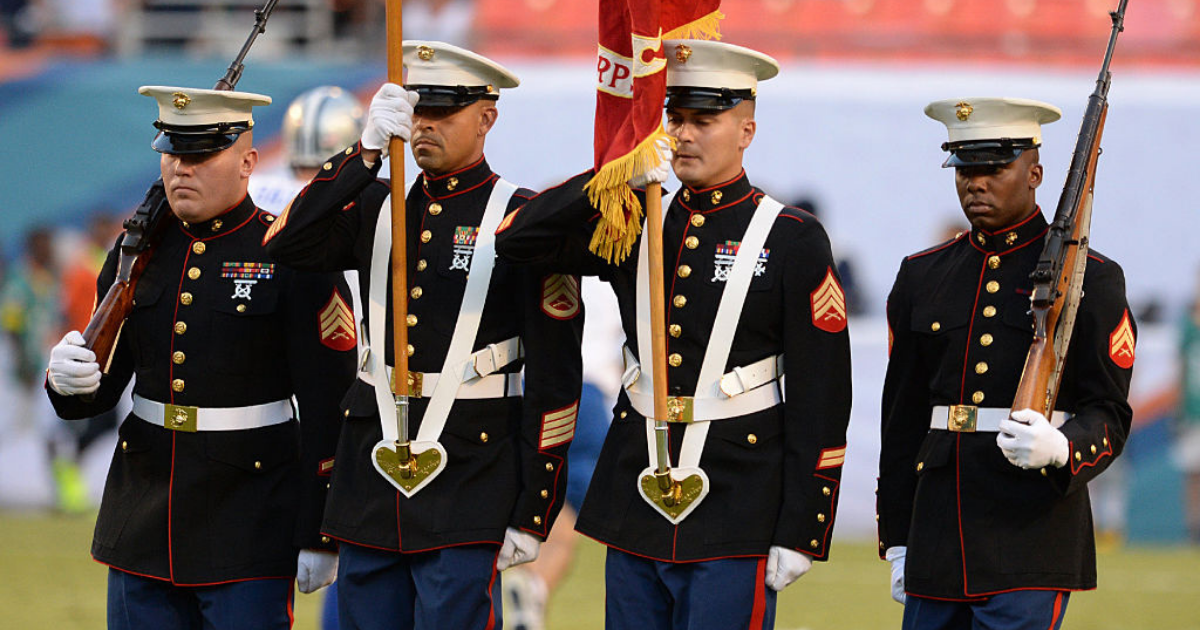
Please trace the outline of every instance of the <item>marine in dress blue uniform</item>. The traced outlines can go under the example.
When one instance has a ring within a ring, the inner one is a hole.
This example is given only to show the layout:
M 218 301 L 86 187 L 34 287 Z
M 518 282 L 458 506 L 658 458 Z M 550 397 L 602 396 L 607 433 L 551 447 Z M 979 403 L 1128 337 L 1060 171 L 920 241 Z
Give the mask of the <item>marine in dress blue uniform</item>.
M 269 104 L 270 98 L 248 93 L 157 86 L 140 89 L 159 102 L 158 134 L 152 146 L 161 153 L 165 189 L 173 213 L 134 291 L 134 306 L 125 323 L 106 376 L 76 331 L 56 347 L 48 373 L 47 391 L 58 414 L 65 419 L 87 418 L 114 406 L 132 377 L 134 409 L 121 425 L 96 525 L 92 557 L 109 566 L 108 619 L 110 628 L 290 628 L 292 595 L 300 557 L 302 590 L 308 590 L 314 562 L 332 579 L 335 555 L 318 531 L 337 438 L 338 401 L 355 373 L 355 329 L 346 286 L 336 274 L 299 273 L 269 258 L 261 240 L 275 218 L 255 207 L 245 190 L 258 156 L 251 143 L 252 106 Z M 120 250 L 113 249 L 99 277 L 97 291 L 103 296 L 114 280 Z
M 366 329 L 385 350 L 367 353 L 363 371 L 344 399 L 344 422 L 323 532 L 341 542 L 338 589 L 341 628 L 500 628 L 500 568 L 534 558 L 562 506 L 567 484 L 566 456 L 574 431 L 580 397 L 582 313 L 577 278 L 534 267 L 496 262 L 481 309 L 466 313 L 468 276 L 477 274 L 476 246 L 491 197 L 503 183 L 483 157 L 484 138 L 495 119 L 499 89 L 517 86 L 517 78 L 498 64 L 469 51 L 439 42 L 404 42 L 408 90 L 387 83 L 373 100 L 363 141 L 331 158 L 280 218 L 267 240 L 269 252 L 304 269 L 359 269 L 362 296 L 387 308 L 382 330 Z M 410 399 L 410 420 L 418 437 L 428 422 L 446 421 L 439 439 L 445 450 L 446 467 L 424 487 L 407 495 L 377 469 L 372 453 L 390 426 L 376 397 L 378 356 L 392 366 L 391 280 L 372 286 L 371 275 L 390 265 L 390 237 L 378 226 L 389 211 L 385 201 L 395 187 L 378 179 L 381 149 L 392 135 L 407 139 L 410 129 L 414 157 L 422 170 L 406 195 L 409 285 L 399 294 L 408 300 L 409 379 L 416 396 Z M 448 417 L 430 419 L 430 386 L 449 375 L 441 373 L 463 314 L 481 318 L 471 349 L 479 376 L 463 381 Z M 503 202 L 502 213 L 510 213 L 533 194 L 520 188 Z M 407 100 L 419 94 L 415 112 Z
M 573 272 L 598 276 L 615 290 L 626 339 L 627 378 L 577 522 L 578 531 L 608 545 L 606 621 L 607 628 L 773 628 L 776 592 L 828 556 L 837 503 L 851 398 L 850 363 L 845 304 L 826 233 L 813 215 L 785 206 L 769 222 L 764 246 L 748 253 L 753 270 L 740 315 L 731 330 L 713 330 L 718 305 L 753 217 L 772 203 L 741 168 L 742 152 L 754 137 L 753 111 L 758 82 L 778 73 L 776 61 L 755 51 L 718 42 L 667 41 L 667 132 L 679 141 L 671 164 L 683 185 L 664 212 L 663 239 L 669 400 L 697 408 L 715 401 L 730 411 L 701 423 L 686 412 L 671 419 L 669 445 L 673 457 L 686 451 L 684 436 L 694 426 L 709 425 L 698 464 L 710 481 L 708 494 L 682 519 L 671 520 L 644 500 L 638 482 L 648 463 L 647 415 L 654 413 L 638 384 L 649 370 L 645 354 L 639 350 L 650 333 L 638 320 L 640 239 L 629 257 L 614 266 L 588 250 L 598 217 L 583 189 L 593 174 L 589 171 L 537 196 L 509 218 L 497 235 L 500 255 L 517 261 L 551 263 Z M 724 372 L 722 395 L 701 401 L 698 387 L 702 363 L 714 339 L 733 339 Z
M 905 258 L 887 302 L 890 354 L 884 389 L 878 504 L 880 555 L 893 562 L 893 597 L 906 602 L 904 627 L 914 629 L 981 627 L 1006 629 L 1059 628 L 1071 592 L 1096 587 L 1095 551 L 1087 482 L 1104 471 L 1123 450 L 1132 416 L 1127 400 L 1137 333 L 1125 296 L 1123 272 L 1116 262 L 1091 249 L 1055 413 L 1048 419 L 1028 410 L 1017 411 L 1030 425 L 1013 422 L 1008 416 L 1032 339 L 1031 275 L 1046 238 L 1048 224 L 1034 198 L 1043 172 L 1036 153 L 1041 141 L 1041 125 L 1059 119 L 1059 109 L 1045 103 L 1012 98 L 966 98 L 932 102 L 925 113 L 948 126 L 947 167 L 955 167 L 957 191 L 972 228 L 949 241 Z

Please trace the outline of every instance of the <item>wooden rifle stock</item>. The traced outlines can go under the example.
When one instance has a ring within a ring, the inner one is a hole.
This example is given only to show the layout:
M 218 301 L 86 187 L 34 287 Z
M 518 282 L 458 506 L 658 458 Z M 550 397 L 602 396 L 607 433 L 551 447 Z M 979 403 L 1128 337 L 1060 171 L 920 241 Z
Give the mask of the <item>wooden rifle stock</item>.
M 1031 299 L 1034 336 L 1011 409 L 1032 409 L 1049 418 L 1054 410 L 1079 303 L 1088 253 L 1093 193 L 1101 139 L 1108 109 L 1107 96 L 1111 81 L 1109 69 L 1118 35 L 1123 29 L 1123 21 L 1128 0 L 1121 0 L 1118 9 L 1110 14 L 1113 25 L 1102 67 L 1095 90 L 1089 98 L 1066 181 L 1037 266 L 1031 277 L 1034 283 Z

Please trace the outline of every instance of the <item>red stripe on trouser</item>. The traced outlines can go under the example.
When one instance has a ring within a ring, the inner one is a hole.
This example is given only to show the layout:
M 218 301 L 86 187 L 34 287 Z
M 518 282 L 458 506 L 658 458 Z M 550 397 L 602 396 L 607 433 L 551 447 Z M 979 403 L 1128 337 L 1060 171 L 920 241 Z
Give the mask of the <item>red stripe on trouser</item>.
M 766 603 L 765 602 L 765 569 L 767 560 L 764 558 L 758 561 L 755 574 L 757 578 L 754 593 L 754 599 L 752 612 L 749 626 L 749 630 L 763 630 Z
M 495 568 L 496 564 L 493 560 L 492 567 L 492 571 L 488 586 L 488 600 L 490 606 L 488 620 L 485 630 L 495 630 L 496 620 L 496 603 L 492 597 L 494 590 L 495 581 L 499 572 Z M 497 559 L 499 554 L 499 547 L 497 550 Z
M 1054 602 L 1053 613 L 1051 623 L 1048 630 L 1055 630 L 1061 621 L 1062 611 L 1062 604 L 1063 594 L 1060 590 L 1056 595 Z

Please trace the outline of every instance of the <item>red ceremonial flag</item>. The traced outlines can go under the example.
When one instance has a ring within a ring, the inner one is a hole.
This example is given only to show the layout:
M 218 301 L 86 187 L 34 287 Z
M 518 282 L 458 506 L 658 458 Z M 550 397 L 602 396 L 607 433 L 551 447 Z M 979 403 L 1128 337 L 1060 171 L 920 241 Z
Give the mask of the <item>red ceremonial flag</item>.
M 662 109 L 665 97 L 665 58 L 662 39 L 719 38 L 720 0 L 599 0 L 598 80 L 594 146 L 596 175 L 587 185 L 589 200 L 603 215 L 592 238 L 591 250 L 611 262 L 627 256 L 640 229 L 642 208 L 627 182 L 632 178 L 658 166 L 660 160 L 655 148 L 655 141 L 666 136 L 662 128 Z

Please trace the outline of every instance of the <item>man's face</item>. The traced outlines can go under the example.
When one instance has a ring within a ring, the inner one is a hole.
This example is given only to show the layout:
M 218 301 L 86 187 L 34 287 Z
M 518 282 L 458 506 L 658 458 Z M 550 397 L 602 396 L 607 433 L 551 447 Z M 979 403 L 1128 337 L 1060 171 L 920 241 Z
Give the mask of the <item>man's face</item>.
M 234 144 L 224 150 L 213 153 L 186 155 L 163 154 L 159 162 L 168 200 L 174 213 L 182 220 L 193 223 L 206 221 L 224 212 L 239 202 L 245 196 L 249 177 L 257 162 L 258 154 L 252 145 L 251 133 L 242 133 Z
M 745 101 L 730 109 L 718 111 L 678 108 L 667 109 L 666 132 L 678 140 L 672 164 L 673 170 L 681 182 L 694 188 L 705 188 L 731 180 L 741 172 L 743 152 L 752 141 L 757 126 L 753 118 L 753 102 Z
M 469 105 L 458 107 L 427 107 L 417 106 L 414 113 L 411 149 L 417 165 L 430 175 L 439 175 L 459 170 L 475 162 L 482 156 L 486 135 L 496 120 L 497 110 L 493 102 L 488 100 L 481 100 Z
M 973 227 L 991 232 L 995 232 L 1016 224 L 1029 216 L 1036 208 L 1035 192 L 1042 180 L 1043 169 L 1039 163 L 1037 150 L 1026 150 L 1014 161 L 1006 165 L 957 167 L 955 179 L 957 192 L 965 215 Z

